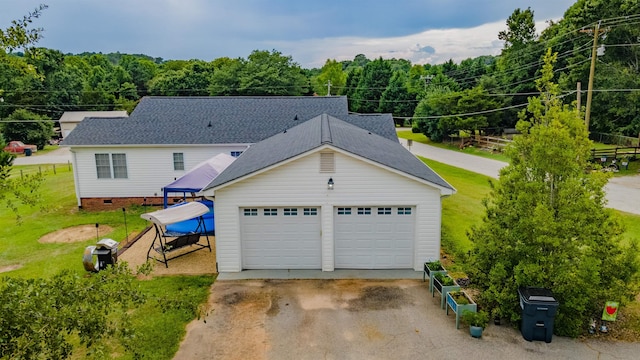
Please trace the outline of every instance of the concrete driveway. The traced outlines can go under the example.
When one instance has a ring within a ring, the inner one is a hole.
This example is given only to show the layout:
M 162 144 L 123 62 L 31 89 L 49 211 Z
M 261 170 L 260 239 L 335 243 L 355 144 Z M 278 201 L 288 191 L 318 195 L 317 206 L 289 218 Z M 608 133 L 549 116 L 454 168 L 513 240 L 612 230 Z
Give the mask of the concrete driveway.
M 439 297 L 432 298 L 423 280 L 359 280 L 355 279 L 321 280 L 221 280 L 213 284 L 207 316 L 188 325 L 187 334 L 174 359 L 449 359 L 637 359 L 640 344 L 608 342 L 593 340 L 581 341 L 554 336 L 551 343 L 525 341 L 519 332 L 507 326 L 488 326 L 482 339 L 470 338 L 467 328 L 455 329 L 455 317 L 441 309 Z
M 43 154 L 35 153 L 31 156 L 20 156 L 15 159 L 13 165 L 27 165 L 48 164 L 52 164 L 67 163 L 71 161 L 71 153 L 69 147 L 59 147 L 59 148 L 47 153 Z

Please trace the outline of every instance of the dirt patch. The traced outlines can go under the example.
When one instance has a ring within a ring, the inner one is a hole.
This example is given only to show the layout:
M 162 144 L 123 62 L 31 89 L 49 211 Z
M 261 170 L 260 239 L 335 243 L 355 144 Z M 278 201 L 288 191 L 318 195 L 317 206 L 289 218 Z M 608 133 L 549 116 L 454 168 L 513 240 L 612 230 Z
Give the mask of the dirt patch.
M 410 302 L 405 293 L 399 287 L 393 286 L 373 286 L 364 288 L 358 298 L 350 300 L 348 310 L 353 311 L 374 310 L 397 309 Z
M 18 264 L 13 264 L 15 265 L 11 265 L 0 267 L 0 273 L 8 272 L 11 271 L 16 270 L 22 267 L 22 265 Z
M 96 235 L 111 233 L 114 230 L 110 227 L 105 225 L 100 225 L 97 232 L 96 227 L 93 223 L 92 225 L 83 225 L 61 229 L 50 233 L 38 239 L 40 243 L 65 243 L 82 242 L 96 237 Z

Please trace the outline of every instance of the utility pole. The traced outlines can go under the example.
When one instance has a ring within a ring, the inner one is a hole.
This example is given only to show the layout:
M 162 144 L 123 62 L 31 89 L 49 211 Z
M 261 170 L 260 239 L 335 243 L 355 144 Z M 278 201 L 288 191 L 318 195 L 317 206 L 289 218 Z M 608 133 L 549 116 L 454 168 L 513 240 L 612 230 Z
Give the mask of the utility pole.
M 330 96 L 330 92 L 331 86 L 332 85 L 330 79 L 329 79 L 326 85 L 327 85 L 328 89 L 327 97 L 328 96 Z
M 593 31 L 594 37 L 592 50 L 590 71 L 589 78 L 587 94 L 587 99 L 585 115 L 585 125 L 588 132 L 589 128 L 592 97 L 593 83 L 594 79 L 595 67 L 597 56 L 597 44 L 598 38 L 601 32 L 600 27 L 600 20 L 596 25 L 594 30 L 589 29 L 587 30 L 580 30 L 580 32 L 584 32 L 588 33 Z
M 581 82 L 577 82 L 577 106 L 578 114 L 580 114 L 581 108 Z

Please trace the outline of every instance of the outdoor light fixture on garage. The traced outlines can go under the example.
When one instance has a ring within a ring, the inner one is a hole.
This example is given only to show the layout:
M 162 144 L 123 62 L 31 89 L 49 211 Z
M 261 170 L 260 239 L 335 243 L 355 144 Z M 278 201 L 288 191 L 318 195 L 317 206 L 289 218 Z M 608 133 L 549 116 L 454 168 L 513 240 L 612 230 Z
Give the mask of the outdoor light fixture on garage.
M 332 178 L 331 177 L 328 181 L 327 186 L 328 184 L 328 190 L 333 190 L 334 188 L 334 182 Z

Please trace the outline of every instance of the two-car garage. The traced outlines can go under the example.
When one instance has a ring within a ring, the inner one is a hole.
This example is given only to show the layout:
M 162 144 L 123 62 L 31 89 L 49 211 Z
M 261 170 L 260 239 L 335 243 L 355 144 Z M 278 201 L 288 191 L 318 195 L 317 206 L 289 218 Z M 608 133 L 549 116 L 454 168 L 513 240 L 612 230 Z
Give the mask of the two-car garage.
M 333 245 L 334 267 L 345 269 L 397 269 L 414 267 L 415 207 L 409 206 L 333 206 Z M 322 269 L 322 243 L 321 206 L 292 207 L 249 207 L 240 209 L 242 268 L 247 269 Z

